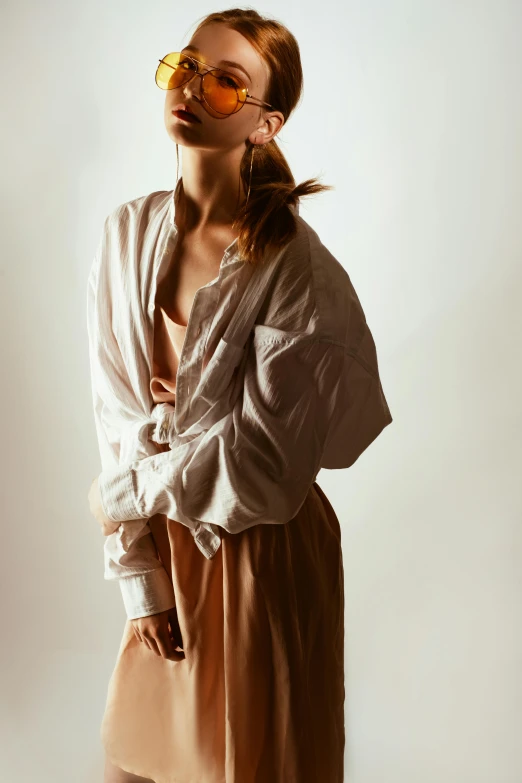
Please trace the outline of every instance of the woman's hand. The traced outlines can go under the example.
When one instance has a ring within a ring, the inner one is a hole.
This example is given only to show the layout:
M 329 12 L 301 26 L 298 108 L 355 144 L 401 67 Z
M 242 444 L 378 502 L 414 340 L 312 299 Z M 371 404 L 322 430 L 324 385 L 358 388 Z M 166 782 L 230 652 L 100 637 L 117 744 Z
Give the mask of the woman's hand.
M 186 657 L 183 648 L 183 642 L 178 620 L 177 609 L 175 607 L 156 614 L 130 620 L 137 639 L 142 642 L 155 654 L 169 660 L 182 660 Z
M 116 522 L 108 518 L 105 513 L 102 504 L 98 484 L 98 478 L 95 478 L 91 485 L 88 497 L 91 512 L 97 520 L 100 525 L 103 535 L 108 536 L 117 530 L 120 525 L 120 522 Z

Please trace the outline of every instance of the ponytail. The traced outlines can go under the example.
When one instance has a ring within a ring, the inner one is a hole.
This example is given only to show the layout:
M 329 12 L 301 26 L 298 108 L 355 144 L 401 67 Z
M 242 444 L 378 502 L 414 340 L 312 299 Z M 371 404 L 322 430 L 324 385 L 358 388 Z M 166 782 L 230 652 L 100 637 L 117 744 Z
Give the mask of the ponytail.
M 333 189 L 331 185 L 322 185 L 315 178 L 306 180 L 297 185 L 286 160 L 275 140 L 273 139 L 264 146 L 248 144 L 240 165 L 240 174 L 245 193 L 247 194 L 250 176 L 250 156 L 255 145 L 249 196 L 240 209 L 232 226 L 239 232 L 238 249 L 242 258 L 249 263 L 261 262 L 266 253 L 268 257 L 275 253 L 297 234 L 297 209 L 300 198 Z

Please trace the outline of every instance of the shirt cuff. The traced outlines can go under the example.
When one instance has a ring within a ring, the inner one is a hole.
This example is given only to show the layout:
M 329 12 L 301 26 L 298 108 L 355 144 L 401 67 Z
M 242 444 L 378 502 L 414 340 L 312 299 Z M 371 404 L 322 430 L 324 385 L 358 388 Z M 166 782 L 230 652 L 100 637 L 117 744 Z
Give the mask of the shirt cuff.
M 103 509 L 107 517 L 113 521 L 126 521 L 138 519 L 145 517 L 136 506 L 133 479 L 133 472 L 128 465 L 123 467 L 119 466 L 107 468 L 100 473 L 98 479 L 98 486 Z
M 120 587 L 126 612 L 128 619 L 135 619 L 159 613 L 175 606 L 175 601 L 173 585 L 163 565 L 161 568 L 142 574 L 123 578 L 119 580 Z

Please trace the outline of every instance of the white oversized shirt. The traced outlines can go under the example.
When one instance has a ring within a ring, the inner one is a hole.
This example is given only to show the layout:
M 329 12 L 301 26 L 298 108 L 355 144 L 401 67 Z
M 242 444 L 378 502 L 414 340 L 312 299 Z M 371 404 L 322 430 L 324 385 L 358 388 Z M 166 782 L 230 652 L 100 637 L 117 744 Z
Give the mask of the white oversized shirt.
M 87 319 L 94 416 L 102 467 L 99 479 L 100 497 L 107 516 L 121 525 L 104 543 L 104 579 L 119 581 L 128 618 L 132 619 L 157 613 L 175 605 L 172 584 L 157 554 L 148 519 L 159 512 L 189 528 L 202 555 L 212 559 L 221 543 L 221 529 L 233 534 L 259 524 L 285 524 L 297 514 L 321 468 L 338 469 L 350 466 L 392 420 L 381 384 L 374 341 L 349 275 L 296 209 L 297 236 L 259 265 L 243 262 L 235 239 L 224 252 L 217 278 L 196 290 L 177 371 L 175 404 L 154 402 L 150 388 L 155 298 L 158 281 L 168 268 L 178 238 L 173 191 L 155 191 L 118 206 L 107 216 L 88 278 Z

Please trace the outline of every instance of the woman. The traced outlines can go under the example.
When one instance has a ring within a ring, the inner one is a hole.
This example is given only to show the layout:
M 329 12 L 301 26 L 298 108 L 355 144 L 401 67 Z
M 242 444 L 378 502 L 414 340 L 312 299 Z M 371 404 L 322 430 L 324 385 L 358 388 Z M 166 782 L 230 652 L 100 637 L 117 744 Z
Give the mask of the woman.
M 349 467 L 392 419 L 379 380 L 375 347 L 359 301 L 345 272 L 298 213 L 298 198 L 326 189 L 310 179 L 297 187 L 275 140 L 301 95 L 302 75 L 297 41 L 284 26 L 251 10 L 234 9 L 204 17 L 184 51 L 161 58 L 155 81 L 166 92 L 165 119 L 168 135 L 183 148 L 182 175 L 173 193 L 161 191 L 122 205 L 108 218 L 90 278 L 88 311 L 95 415 L 103 468 L 88 497 L 105 537 L 105 578 L 119 581 L 128 618 L 108 694 L 101 734 L 106 754 L 105 783 L 148 781 L 165 783 L 339 783 L 343 780 L 344 726 L 344 594 L 340 523 L 315 479 L 319 468 Z M 194 115 L 172 112 L 181 104 Z

